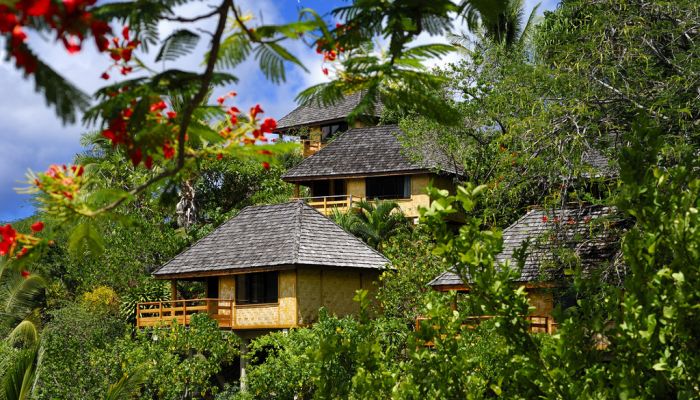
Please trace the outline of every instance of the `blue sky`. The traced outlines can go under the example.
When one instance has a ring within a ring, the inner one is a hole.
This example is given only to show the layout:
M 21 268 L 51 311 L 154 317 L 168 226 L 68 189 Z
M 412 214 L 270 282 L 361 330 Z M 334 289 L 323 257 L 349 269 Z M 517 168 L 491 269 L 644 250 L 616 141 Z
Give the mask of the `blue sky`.
M 81 151 L 80 135 L 88 130 L 79 123 L 65 126 L 56 118 L 53 110 L 47 107 L 41 95 L 34 92 L 33 82 L 24 78 L 12 65 L 6 62 L 4 51 L 0 50 L 0 138 L 0 221 L 10 221 L 31 215 L 34 211 L 29 196 L 17 194 L 13 189 L 24 185 L 26 170 L 43 171 L 51 164 L 69 163 L 75 154 Z M 286 83 L 275 85 L 265 80 L 253 61 L 246 62 L 232 71 L 241 81 L 232 87 L 218 89 L 215 95 L 233 90 L 238 92 L 237 105 L 245 107 L 259 103 L 265 111 L 265 115 L 279 118 L 295 107 L 294 98 L 302 89 L 326 79 L 321 72 L 321 60 L 314 50 L 306 47 L 301 43 L 292 44 L 291 49 L 307 67 L 309 74 L 296 67 L 288 71 Z M 106 83 L 98 77 L 111 64 L 107 55 L 98 53 L 91 42 L 78 55 L 68 55 L 62 47 L 35 35 L 30 35 L 28 44 L 40 54 L 58 71 L 86 93 L 92 93 Z M 310 7 L 322 14 L 345 2 L 336 0 L 247 0 L 236 2 L 244 10 L 265 23 L 277 23 L 296 20 L 300 9 Z M 203 39 L 197 49 L 189 56 L 179 59 L 175 65 L 157 65 L 158 69 L 174 67 L 191 70 L 200 70 L 207 43 Z M 197 2 L 180 8 L 179 15 L 194 16 L 208 11 L 206 4 Z M 160 25 L 161 36 L 165 37 L 178 26 L 173 23 L 164 23 Z M 543 1 L 539 11 L 554 9 L 557 1 Z M 147 60 L 153 60 L 154 54 L 140 55 Z M 528 10 L 537 2 L 526 0 Z M 205 22 L 199 27 L 208 29 Z

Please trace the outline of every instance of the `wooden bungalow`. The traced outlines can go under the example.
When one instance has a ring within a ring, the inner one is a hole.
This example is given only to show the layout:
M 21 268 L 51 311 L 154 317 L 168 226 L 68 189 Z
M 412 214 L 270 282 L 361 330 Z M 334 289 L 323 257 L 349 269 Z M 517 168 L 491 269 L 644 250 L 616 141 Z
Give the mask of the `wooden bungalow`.
M 350 113 L 357 107 L 363 97 L 363 91 L 347 95 L 332 105 L 324 105 L 314 102 L 298 107 L 277 121 L 277 132 L 282 135 L 299 136 L 302 146 L 302 153 L 305 158 L 314 154 L 322 148 L 331 140 L 341 133 L 347 131 L 350 127 L 347 118 Z M 376 126 L 383 108 L 381 104 L 377 105 L 354 121 L 352 127 Z
M 517 264 L 516 255 L 518 251 L 524 250 L 524 258 L 520 275 L 513 283 L 525 287 L 530 304 L 534 308 L 528 317 L 533 331 L 552 333 L 556 328 L 556 323 L 551 313 L 558 303 L 567 308 L 575 301 L 563 290 L 567 287 L 566 268 L 573 262 L 579 263 L 584 273 L 593 274 L 608 282 L 620 283 L 624 277 L 624 268 L 619 257 L 619 229 L 623 227 L 623 221 L 617 217 L 613 208 L 600 206 L 581 207 L 552 210 L 533 209 L 503 231 L 503 251 L 495 257 L 499 265 L 509 261 L 512 266 Z M 453 290 L 464 293 L 469 292 L 469 282 L 465 282 L 453 271 L 446 271 L 429 283 L 434 290 L 443 291 Z M 468 317 L 468 323 L 475 323 L 490 316 Z
M 325 147 L 282 175 L 283 180 L 296 184 L 296 196 L 299 196 L 299 185 L 310 188 L 311 197 L 303 199 L 328 216 L 334 207 L 343 211 L 351 207 L 354 202 L 364 199 L 368 200 L 385 199 L 397 202 L 407 217 L 414 218 L 419 216 L 418 207 L 429 207 L 430 200 L 425 188 L 431 183 L 438 188 L 454 191 L 456 178 L 462 174 L 462 169 L 458 164 L 439 151 L 434 151 L 408 155 L 400 142 L 401 131 L 396 125 L 387 125 L 352 129 L 338 136 Z
M 174 321 L 187 325 L 194 313 L 207 313 L 218 322 L 221 328 L 234 330 L 242 336 L 252 337 L 269 331 L 305 326 L 317 321 L 319 307 L 325 307 L 329 312 L 340 316 L 357 313 L 360 306 L 352 300 L 358 289 L 374 290 L 376 281 L 383 268 L 389 265 L 389 260 L 300 200 L 282 204 L 248 207 L 154 272 L 155 278 L 172 281 L 172 300 L 165 302 L 147 302 L 137 304 L 137 327 L 146 327 Z M 177 285 L 178 281 L 206 281 L 206 296 L 198 299 L 178 299 Z

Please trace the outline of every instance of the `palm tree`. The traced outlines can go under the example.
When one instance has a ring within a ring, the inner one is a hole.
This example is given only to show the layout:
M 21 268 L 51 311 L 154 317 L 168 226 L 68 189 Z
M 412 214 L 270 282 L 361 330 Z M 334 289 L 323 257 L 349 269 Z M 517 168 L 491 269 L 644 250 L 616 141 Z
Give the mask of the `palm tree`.
M 525 23 L 525 15 L 524 0 L 465 0 L 463 15 L 471 32 L 482 31 L 485 37 L 496 43 L 502 44 L 509 48 L 517 44 L 523 44 L 531 32 L 540 3 L 533 7 Z
M 38 367 L 41 361 L 42 351 L 39 341 L 39 325 L 38 310 L 40 303 L 39 297 L 46 285 L 44 280 L 38 274 L 31 274 L 21 269 L 23 264 L 13 264 L 0 261 L 0 325 L 10 327 L 11 330 L 7 338 L 11 343 L 22 346 L 19 356 L 15 362 L 8 370 L 5 375 L 3 385 L 5 396 L 8 400 L 23 400 L 30 397 L 36 381 Z
M 399 206 L 396 202 L 386 201 L 381 201 L 369 202 L 364 200 L 357 203 L 348 212 L 344 213 L 334 210 L 332 219 L 347 231 L 360 238 L 370 246 L 376 249 L 380 249 L 389 238 L 403 231 L 409 229 L 410 223 L 405 217 Z

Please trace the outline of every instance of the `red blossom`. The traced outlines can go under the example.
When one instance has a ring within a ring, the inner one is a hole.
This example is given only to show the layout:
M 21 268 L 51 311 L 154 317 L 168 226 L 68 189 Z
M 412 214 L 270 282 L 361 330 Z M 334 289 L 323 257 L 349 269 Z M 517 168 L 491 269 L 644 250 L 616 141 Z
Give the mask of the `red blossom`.
M 134 166 L 138 166 L 142 159 L 142 153 L 141 149 L 137 148 L 131 152 L 130 156 L 132 163 Z
M 150 170 L 151 168 L 152 170 L 153 163 L 153 159 L 150 155 L 148 156 L 147 156 L 144 162 L 145 167 Z
M 64 39 L 64 45 L 69 54 L 74 54 L 80 52 L 81 48 L 81 43 L 74 37 L 69 38 L 71 39 Z
M 130 34 L 128 25 L 126 26 L 124 26 L 122 30 L 122 35 L 124 39 L 128 41 L 130 38 Z
M 150 108 L 150 112 L 156 112 L 161 111 L 167 108 L 167 103 L 166 105 L 165 101 L 162 100 L 158 102 L 151 105 Z
M 273 153 L 269 150 L 260 150 L 259 153 L 263 155 L 272 155 Z
M 169 141 L 165 141 L 163 145 L 163 150 L 164 156 L 166 159 L 170 159 L 174 157 L 175 153 L 175 150 L 171 145 Z
M 44 228 L 44 224 L 42 221 L 38 221 L 31 225 L 30 229 L 34 232 L 41 232 Z
M 548 218 L 546 215 L 542 217 L 542 221 L 543 223 L 547 223 L 548 222 Z
M 277 124 L 274 118 L 266 118 L 260 128 L 261 132 L 264 133 L 272 133 L 277 128 Z
M 48 14 L 51 4 L 50 0 L 37 0 L 29 7 L 28 7 L 26 11 L 29 16 L 41 16 Z
M 101 78 L 105 80 L 106 80 L 110 79 L 110 75 L 106 72 L 102 73 Z
M 262 167 L 267 170 L 271 169 L 270 168 L 270 164 L 267 162 L 262 162 Z
M 250 109 L 251 119 L 255 119 L 257 115 L 264 112 L 258 103 L 255 106 Z
M 326 67 L 322 68 L 322 71 L 324 75 L 328 76 L 329 73 L 328 68 L 324 68 Z
M 28 279 L 30 276 L 31 275 L 29 271 L 23 270 L 21 271 L 21 275 L 24 279 Z M 22 256 L 27 253 L 27 248 L 23 248 L 19 255 L 18 256 L 18 257 Z
M 223 159 L 223 155 L 222 153 L 218 153 L 216 157 L 218 159 L 216 160 L 220 160 Z
M 177 116 L 177 112 L 173 111 L 168 111 L 166 114 L 169 119 L 175 119 Z
M 225 103 L 225 98 L 223 97 L 218 97 L 217 100 L 218 104 L 223 105 L 224 101 Z
M 8 224 L 3 227 L 0 227 L 0 234 L 2 241 L 0 241 L 0 256 L 7 255 L 10 251 L 15 242 L 17 234 L 10 224 Z

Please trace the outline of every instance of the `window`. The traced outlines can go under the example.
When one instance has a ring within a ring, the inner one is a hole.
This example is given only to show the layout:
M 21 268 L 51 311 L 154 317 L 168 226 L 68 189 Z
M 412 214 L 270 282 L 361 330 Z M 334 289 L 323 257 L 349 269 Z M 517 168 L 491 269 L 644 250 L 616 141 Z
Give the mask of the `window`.
M 278 271 L 273 272 L 255 273 L 240 275 L 236 276 L 236 298 L 235 300 L 237 304 L 251 304 L 274 303 L 278 302 Z
M 331 196 L 339 196 L 347 194 L 346 182 L 342 179 L 337 179 L 335 180 L 327 180 L 313 181 L 310 185 L 311 189 L 312 197 Z
M 366 191 L 366 195 L 368 199 L 401 199 L 410 198 L 411 189 L 410 186 L 410 176 L 390 176 L 388 177 L 373 177 L 365 179 Z
M 324 141 L 328 140 L 338 133 L 340 133 L 348 130 L 348 126 L 347 122 L 338 122 L 338 123 L 326 125 L 321 125 L 321 140 Z

